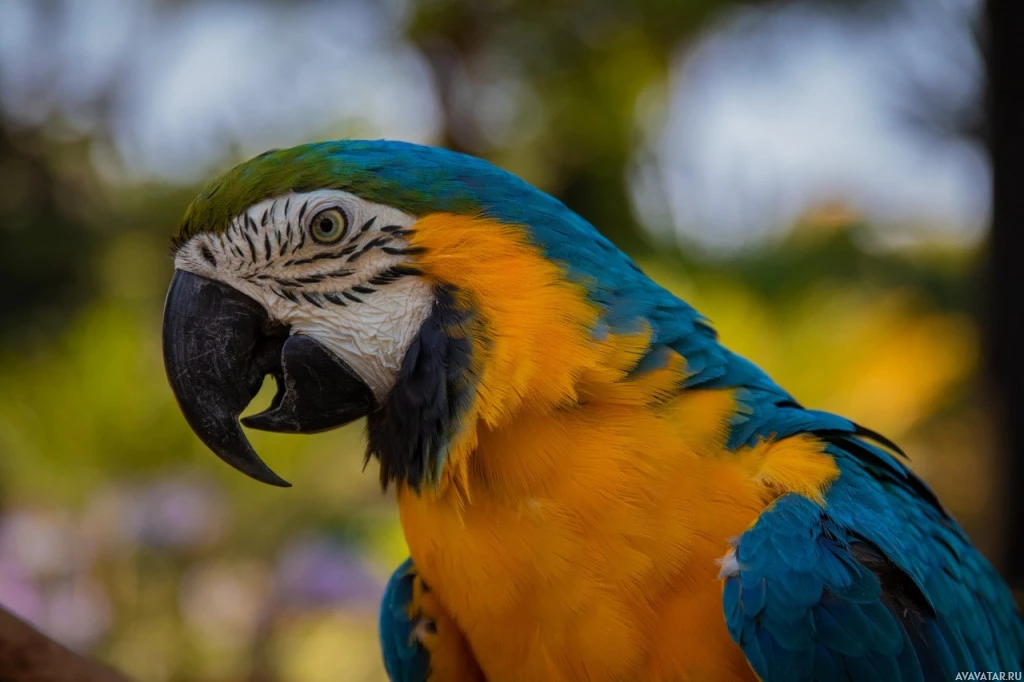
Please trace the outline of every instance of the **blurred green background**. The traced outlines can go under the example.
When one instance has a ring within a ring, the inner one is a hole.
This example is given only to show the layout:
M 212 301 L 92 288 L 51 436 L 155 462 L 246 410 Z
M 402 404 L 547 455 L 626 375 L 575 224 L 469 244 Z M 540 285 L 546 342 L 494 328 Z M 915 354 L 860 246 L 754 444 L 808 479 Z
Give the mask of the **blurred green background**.
M 998 446 L 979 342 L 980 279 L 990 210 L 991 170 L 981 141 L 983 64 L 976 37 L 981 7 L 973 0 L 800 1 L 648 0 L 625 2 L 423 0 L 255 2 L 17 0 L 0 4 L 0 602 L 62 642 L 111 662 L 143 681 L 383 681 L 374 628 L 383 582 L 406 553 L 392 500 L 362 468 L 362 425 L 303 439 L 251 433 L 255 446 L 295 488 L 285 491 L 257 485 L 215 460 L 185 427 L 163 375 L 159 338 L 162 297 L 171 272 L 168 240 L 198 184 L 216 170 L 270 147 L 338 137 L 385 137 L 439 144 L 487 157 L 559 197 L 637 258 L 648 272 L 712 318 L 727 343 L 764 367 L 805 404 L 842 413 L 898 441 L 985 553 L 1001 565 L 1005 551 Z

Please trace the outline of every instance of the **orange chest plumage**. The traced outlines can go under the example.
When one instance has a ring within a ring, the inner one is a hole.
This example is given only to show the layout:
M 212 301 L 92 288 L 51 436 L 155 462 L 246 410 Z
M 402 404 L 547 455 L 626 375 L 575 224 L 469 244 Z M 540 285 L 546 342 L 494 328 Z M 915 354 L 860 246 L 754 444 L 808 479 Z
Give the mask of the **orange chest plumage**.
M 812 439 L 793 438 L 731 452 L 724 447 L 737 405 L 731 391 L 680 390 L 686 360 L 670 352 L 656 370 L 633 372 L 650 347 L 650 329 L 595 338 L 598 313 L 581 288 L 561 280 L 557 269 L 508 225 L 481 232 L 478 220 L 435 214 L 419 221 L 412 243 L 426 251 L 421 264 L 429 275 L 457 287 L 492 334 L 486 343 L 473 336 L 477 394 L 449 445 L 438 485 L 418 494 L 403 484 L 397 489 L 402 524 L 415 568 L 461 636 L 454 649 L 471 654 L 488 680 L 753 680 L 745 657 L 727 634 L 722 607 L 718 564 L 730 550 L 729 539 L 740 535 L 774 497 L 791 490 L 819 500 L 822 488 L 838 474 L 833 462 Z M 507 267 L 492 267 L 494 253 L 502 253 Z M 431 650 L 434 672 L 447 665 Z
M 830 470 L 813 443 L 768 444 L 739 454 L 722 451 L 722 431 L 733 406 L 730 396 L 714 392 L 696 392 L 681 396 L 657 410 L 633 405 L 595 405 L 555 415 L 521 417 L 512 428 L 482 432 L 469 469 L 465 494 L 454 491 L 435 495 L 398 491 L 402 522 L 415 566 L 462 631 L 488 680 L 620 680 L 753 679 L 742 653 L 727 635 L 722 610 L 718 563 L 729 550 L 728 540 L 748 527 L 768 501 L 766 483 L 798 489 L 803 485 L 820 485 Z M 788 463 L 805 460 L 815 463 L 790 471 Z

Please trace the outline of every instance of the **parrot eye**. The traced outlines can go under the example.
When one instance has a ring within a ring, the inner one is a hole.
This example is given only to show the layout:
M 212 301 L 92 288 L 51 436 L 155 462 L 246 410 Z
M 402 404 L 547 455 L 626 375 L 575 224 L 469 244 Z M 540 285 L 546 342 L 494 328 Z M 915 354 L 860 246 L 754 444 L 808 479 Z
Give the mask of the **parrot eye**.
M 324 244 L 328 244 L 336 242 L 344 236 L 347 231 L 347 220 L 345 214 L 337 208 L 329 208 L 314 215 L 310 222 L 310 233 L 315 241 Z

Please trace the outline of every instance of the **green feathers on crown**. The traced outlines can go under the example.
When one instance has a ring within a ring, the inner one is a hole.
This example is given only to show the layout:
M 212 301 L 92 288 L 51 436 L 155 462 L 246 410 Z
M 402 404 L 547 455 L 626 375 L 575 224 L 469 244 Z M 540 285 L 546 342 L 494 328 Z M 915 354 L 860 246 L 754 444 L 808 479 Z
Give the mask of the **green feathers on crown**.
M 250 206 L 263 200 L 288 193 L 330 189 L 345 190 L 368 200 L 388 205 L 418 216 L 436 210 L 467 212 L 479 210 L 481 205 L 473 198 L 472 185 L 462 187 L 462 181 L 476 173 L 493 174 L 498 170 L 483 161 L 447 150 L 394 141 L 341 140 L 306 144 L 286 149 L 270 150 L 238 165 L 209 182 L 187 209 L 173 244 L 176 248 L 199 233 L 225 231 L 231 220 Z
M 313 144 L 281 150 L 270 150 L 234 167 L 207 183 L 188 207 L 173 244 L 176 248 L 198 234 L 206 232 L 221 232 L 226 230 L 231 220 L 250 206 L 265 199 L 294 191 L 305 191 L 333 187 L 339 180 L 332 172 L 332 165 L 326 153 L 313 154 Z

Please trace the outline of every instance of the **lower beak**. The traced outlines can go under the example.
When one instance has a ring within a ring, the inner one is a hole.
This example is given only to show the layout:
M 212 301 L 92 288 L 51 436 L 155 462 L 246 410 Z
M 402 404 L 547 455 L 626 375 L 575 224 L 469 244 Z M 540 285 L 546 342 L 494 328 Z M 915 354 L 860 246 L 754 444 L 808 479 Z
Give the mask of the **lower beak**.
M 205 445 L 231 466 L 259 481 L 278 486 L 289 486 L 260 459 L 242 431 L 238 417 L 259 391 L 267 373 L 276 376 L 279 392 L 266 411 L 243 420 L 246 426 L 264 430 L 297 433 L 313 433 L 343 425 L 374 411 L 378 406 L 371 390 L 345 362 L 309 335 L 288 335 L 288 328 L 272 321 L 261 304 L 226 284 L 177 269 L 172 279 L 165 304 L 163 324 L 163 347 L 165 366 L 170 384 L 187 423 Z

